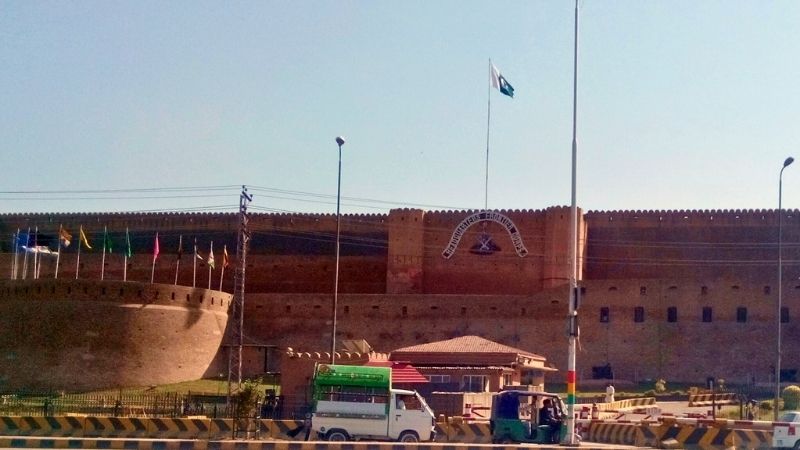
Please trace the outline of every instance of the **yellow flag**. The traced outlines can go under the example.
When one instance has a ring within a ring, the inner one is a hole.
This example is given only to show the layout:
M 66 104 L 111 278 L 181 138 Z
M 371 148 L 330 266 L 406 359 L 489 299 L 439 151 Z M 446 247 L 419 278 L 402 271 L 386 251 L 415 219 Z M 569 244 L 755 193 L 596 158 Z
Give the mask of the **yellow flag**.
M 81 240 L 88 249 L 92 249 L 84 232 L 81 225 L 80 230 L 80 238 Z

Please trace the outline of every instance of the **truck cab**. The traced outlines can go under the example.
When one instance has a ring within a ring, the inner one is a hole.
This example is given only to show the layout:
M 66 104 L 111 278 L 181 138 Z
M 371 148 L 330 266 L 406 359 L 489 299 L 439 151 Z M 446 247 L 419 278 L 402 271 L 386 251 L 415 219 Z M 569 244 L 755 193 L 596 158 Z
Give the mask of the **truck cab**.
M 315 370 L 312 407 L 311 430 L 316 433 L 320 440 L 337 441 L 360 440 L 390 440 L 404 442 L 430 441 L 434 439 L 435 421 L 433 412 L 422 397 L 415 391 L 391 388 L 391 369 L 384 367 L 329 365 L 320 364 Z

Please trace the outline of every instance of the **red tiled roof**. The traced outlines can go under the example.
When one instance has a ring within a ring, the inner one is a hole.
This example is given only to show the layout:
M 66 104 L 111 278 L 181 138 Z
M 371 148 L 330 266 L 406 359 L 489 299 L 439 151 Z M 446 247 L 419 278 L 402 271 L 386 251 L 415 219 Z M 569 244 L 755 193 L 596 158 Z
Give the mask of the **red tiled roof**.
M 428 380 L 415 368 L 408 363 L 376 360 L 371 360 L 364 365 L 368 366 L 391 367 L 392 371 L 391 379 L 392 384 L 401 383 L 428 383 Z
M 479 336 L 470 335 L 451 339 L 401 348 L 393 351 L 392 353 L 496 353 L 517 354 L 529 357 L 533 359 L 546 360 L 543 356 L 488 340 Z

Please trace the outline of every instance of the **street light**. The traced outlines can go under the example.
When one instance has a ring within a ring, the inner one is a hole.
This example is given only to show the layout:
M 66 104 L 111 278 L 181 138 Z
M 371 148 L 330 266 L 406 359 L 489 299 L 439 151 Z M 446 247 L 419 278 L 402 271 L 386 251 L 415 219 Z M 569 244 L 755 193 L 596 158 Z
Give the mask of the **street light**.
M 774 409 L 774 420 L 777 421 L 779 413 L 779 405 L 781 386 L 780 374 L 781 362 L 781 321 L 782 299 L 782 175 L 785 168 L 794 162 L 794 158 L 790 156 L 786 158 L 780 171 L 779 180 L 778 228 L 779 233 L 778 246 L 778 290 L 777 313 L 776 323 L 777 327 L 775 378 L 776 388 L 775 386 Z
M 338 136 L 335 140 L 338 145 L 339 152 L 338 167 L 337 196 L 336 219 L 336 246 L 335 269 L 334 295 L 332 316 L 331 355 L 331 364 L 335 364 L 335 358 L 337 315 L 338 293 L 339 270 L 340 248 L 340 203 L 341 181 L 341 162 L 342 150 L 345 140 L 342 136 Z

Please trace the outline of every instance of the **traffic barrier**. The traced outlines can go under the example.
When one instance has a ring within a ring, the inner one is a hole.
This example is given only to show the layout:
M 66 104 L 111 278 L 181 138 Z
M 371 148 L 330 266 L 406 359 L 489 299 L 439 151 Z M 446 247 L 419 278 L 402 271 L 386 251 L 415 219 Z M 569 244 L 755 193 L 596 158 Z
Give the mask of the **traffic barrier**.
M 632 423 L 607 423 L 595 421 L 589 424 L 588 430 L 586 433 L 586 439 L 587 441 L 621 445 L 636 445 L 640 425 Z
M 147 425 L 147 436 L 157 436 L 163 439 L 209 439 L 210 423 L 209 419 L 191 419 L 169 418 L 152 418 L 146 421 Z
M 488 423 L 448 423 L 445 428 L 444 439 L 440 439 L 437 433 L 437 441 L 445 440 L 449 442 L 470 443 L 491 443 L 491 432 Z
M 747 430 L 737 429 L 732 431 L 732 445 L 740 449 L 767 449 L 772 448 L 773 431 L 757 430 Z
M 688 407 L 706 406 L 739 404 L 738 396 L 734 393 L 716 393 L 712 394 L 691 394 L 690 393 Z
M 76 417 L 53 417 L 31 416 L 23 416 L 19 417 L 3 417 L 0 421 L 0 435 L 7 435 L 14 436 L 18 435 L 33 436 L 56 436 L 60 437 L 79 436 L 83 434 L 83 419 Z
M 271 438 L 280 440 L 299 441 L 305 440 L 306 431 L 303 427 L 305 422 L 301 420 L 263 420 L 264 424 L 263 429 L 267 430 L 267 435 Z M 316 439 L 316 436 L 311 436 L 312 439 Z
M 396 450 L 400 448 L 404 450 L 431 450 L 431 445 L 426 443 L 412 444 L 403 444 L 399 447 L 396 442 L 349 442 L 344 444 L 311 442 L 295 443 L 287 441 L 240 441 L 176 440 L 144 440 L 122 439 L 118 440 L 74 438 L 6 437 L 0 437 L 0 448 L 49 448 L 133 450 L 310 450 L 333 449 L 364 450 Z M 492 450 L 519 450 L 519 445 L 506 445 L 504 446 L 493 446 Z M 542 450 L 555 450 L 564 448 L 557 444 L 536 446 Z M 469 450 L 473 447 L 466 445 L 455 445 L 451 446 L 440 446 L 444 448 Z M 606 449 L 609 447 L 594 447 L 584 444 L 581 450 L 595 450 Z
M 132 418 L 104 417 L 86 417 L 84 424 L 84 437 L 148 437 L 148 419 Z
M 733 430 L 724 428 L 684 425 L 675 425 L 665 424 L 659 427 L 657 440 L 659 444 L 672 441 L 676 442 L 679 448 L 717 449 L 730 447 L 733 440 L 732 436 Z

